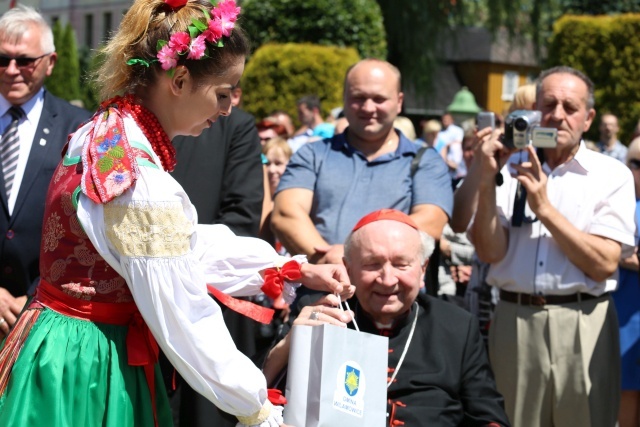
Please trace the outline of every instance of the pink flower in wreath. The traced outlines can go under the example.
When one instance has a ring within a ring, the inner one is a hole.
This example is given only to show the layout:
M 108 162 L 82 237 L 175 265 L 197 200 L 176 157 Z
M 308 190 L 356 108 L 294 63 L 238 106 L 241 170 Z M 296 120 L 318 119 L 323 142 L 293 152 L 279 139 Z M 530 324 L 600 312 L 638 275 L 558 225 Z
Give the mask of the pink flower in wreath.
M 167 44 L 158 52 L 157 57 L 160 63 L 163 70 L 168 70 L 175 67 L 177 64 L 177 53 Z
M 213 14 L 216 19 L 213 20 L 219 20 L 222 30 L 222 34 L 228 38 L 231 34 L 236 22 L 238 14 L 240 13 L 240 8 L 236 6 L 235 0 L 227 0 L 218 4 L 213 10 Z
M 222 25 L 220 20 L 215 18 L 208 21 L 208 29 L 204 31 L 202 35 L 203 35 L 208 42 L 215 44 L 219 41 L 223 34 L 223 30 Z
M 202 34 L 192 40 L 189 49 L 189 53 L 186 59 L 193 59 L 197 60 L 202 58 L 204 56 L 204 52 L 206 48 L 205 42 L 205 38 L 203 34 Z
M 235 0 L 226 0 L 219 3 L 213 10 L 214 16 L 224 21 L 235 22 L 237 18 L 241 11 L 241 7 L 237 7 Z
M 219 21 L 222 29 L 222 35 L 228 37 L 230 36 L 235 25 L 235 23 L 226 19 L 222 19 L 222 17 Z
M 168 46 L 176 52 L 180 54 L 186 52 L 189 48 L 190 43 L 191 39 L 188 33 L 184 32 L 175 32 L 171 37 L 169 41 Z

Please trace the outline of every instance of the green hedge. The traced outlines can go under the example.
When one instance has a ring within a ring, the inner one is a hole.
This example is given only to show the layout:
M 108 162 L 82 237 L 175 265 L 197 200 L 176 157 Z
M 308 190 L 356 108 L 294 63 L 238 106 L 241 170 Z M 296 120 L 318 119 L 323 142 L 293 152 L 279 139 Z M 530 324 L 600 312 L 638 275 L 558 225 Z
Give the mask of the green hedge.
M 583 16 L 564 16 L 556 22 L 549 49 L 548 66 L 568 65 L 584 72 L 594 81 L 597 117 L 587 137 L 597 141 L 599 137 L 598 126 L 602 113 L 611 112 L 618 117 L 621 130 L 618 136 L 623 143 L 627 145 L 640 116 L 640 104 L 639 100 L 640 88 L 640 14 L 625 14 L 627 15 L 587 17 Z
M 348 68 L 360 59 L 355 49 L 316 45 L 287 43 L 288 44 L 267 44 L 258 49 L 247 64 L 242 80 L 243 96 L 243 108 L 258 118 L 263 118 L 276 109 L 286 110 L 297 121 L 296 100 L 306 95 L 317 95 L 322 101 L 323 118 L 333 107 L 342 106 L 342 94 L 344 75 Z
M 51 75 L 45 79 L 45 85 L 48 91 L 57 96 L 69 101 L 81 99 L 80 78 L 80 73 L 77 44 L 74 31 L 69 23 L 63 28 L 57 20 L 52 29 L 54 36 L 54 42 L 57 54 L 57 61 Z
M 258 47 L 269 42 L 282 43 L 295 42 L 356 48 L 362 57 L 374 57 L 385 59 L 387 54 L 386 37 L 381 10 L 376 0 L 243 0 L 242 5 L 241 25 L 245 28 L 254 44 Z

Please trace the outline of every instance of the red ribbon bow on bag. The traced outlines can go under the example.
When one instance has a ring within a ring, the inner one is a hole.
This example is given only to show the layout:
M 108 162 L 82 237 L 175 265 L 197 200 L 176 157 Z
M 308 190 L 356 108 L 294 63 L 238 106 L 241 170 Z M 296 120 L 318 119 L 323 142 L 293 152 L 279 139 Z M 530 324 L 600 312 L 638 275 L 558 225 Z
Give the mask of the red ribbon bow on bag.
M 287 404 L 287 400 L 283 395 L 281 391 L 277 389 L 267 389 L 268 396 L 268 400 L 274 405 L 279 406 L 283 406 Z
M 284 264 L 281 268 L 275 267 L 266 269 L 264 273 L 264 284 L 261 289 L 264 293 L 266 295 L 274 300 L 281 295 L 284 287 L 284 280 L 295 282 L 300 280 L 302 276 L 300 269 L 300 265 L 296 260 L 291 260 Z

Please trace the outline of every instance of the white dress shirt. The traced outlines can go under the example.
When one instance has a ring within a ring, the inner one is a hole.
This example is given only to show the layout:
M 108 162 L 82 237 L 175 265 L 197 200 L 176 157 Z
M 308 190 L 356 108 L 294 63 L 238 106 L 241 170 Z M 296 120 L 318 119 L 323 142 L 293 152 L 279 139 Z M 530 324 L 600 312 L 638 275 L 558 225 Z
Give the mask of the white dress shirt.
M 20 143 L 20 151 L 15 175 L 8 203 L 9 214 L 12 214 L 26 168 L 27 162 L 37 128 L 42 112 L 44 100 L 44 89 L 40 89 L 38 93 L 25 103 L 20 106 L 25 113 L 25 118 L 20 121 L 18 127 L 18 131 Z M 11 116 L 7 114 L 8 110 L 12 106 L 4 97 L 0 96 L 0 128 L 4 134 L 11 121 Z
M 547 195 L 552 205 L 572 224 L 582 232 L 609 238 L 622 244 L 623 255 L 633 250 L 634 242 L 635 195 L 633 178 L 629 169 L 619 161 L 588 149 L 582 142 L 574 158 L 551 171 L 546 163 L 542 167 L 548 176 Z M 527 204 L 525 211 L 525 220 L 521 227 L 514 227 L 510 225 L 517 182 L 504 167 L 502 174 L 505 182 L 497 190 L 496 199 L 502 225 L 509 228 L 508 250 L 503 260 L 491 265 L 487 278 L 489 284 L 509 291 L 550 295 L 563 295 L 581 292 L 597 296 L 615 290 L 617 285 L 617 273 L 605 281 L 595 282 L 571 262 L 556 243 L 548 229 L 537 219 Z

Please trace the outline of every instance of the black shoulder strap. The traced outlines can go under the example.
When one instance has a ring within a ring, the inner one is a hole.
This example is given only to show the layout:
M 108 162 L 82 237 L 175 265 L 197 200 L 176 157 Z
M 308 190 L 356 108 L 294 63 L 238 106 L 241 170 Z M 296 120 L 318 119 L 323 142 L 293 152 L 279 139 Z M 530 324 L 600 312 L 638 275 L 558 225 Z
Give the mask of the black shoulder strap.
M 421 159 L 423 155 L 430 147 L 427 145 L 422 145 L 424 146 L 420 147 L 413 159 L 411 163 L 410 170 L 410 176 L 413 178 L 418 168 Z

